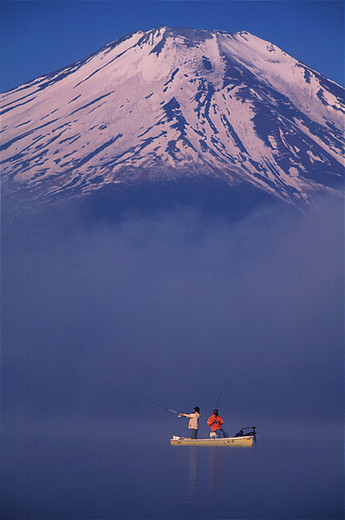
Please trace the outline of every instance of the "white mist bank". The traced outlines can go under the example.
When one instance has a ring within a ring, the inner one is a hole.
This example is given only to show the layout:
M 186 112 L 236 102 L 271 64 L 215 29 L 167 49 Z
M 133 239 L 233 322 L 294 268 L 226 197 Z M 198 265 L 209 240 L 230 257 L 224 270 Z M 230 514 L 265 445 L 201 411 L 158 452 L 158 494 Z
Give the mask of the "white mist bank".
M 68 431 L 68 425 L 77 432 L 89 427 L 89 434 L 100 429 L 107 435 L 120 435 L 123 412 L 130 415 L 130 426 L 150 433 L 151 423 L 159 421 L 165 438 L 174 433 L 175 419 L 162 416 L 168 412 L 154 408 L 141 397 L 145 396 L 185 413 L 198 404 L 204 418 L 215 405 L 221 383 L 223 388 L 220 408 L 232 432 L 253 422 L 264 436 L 303 437 L 312 428 L 321 436 L 330 428 L 336 437 L 342 417 L 343 376 L 343 245 L 342 204 L 334 205 L 325 200 L 317 213 L 285 218 L 274 210 L 258 212 L 234 224 L 210 216 L 201 223 L 198 212 L 173 212 L 157 217 L 126 221 L 116 225 L 98 221 L 83 223 L 66 216 L 65 226 L 55 222 L 51 213 L 37 225 L 26 228 L 13 226 L 4 241 L 3 264 L 3 410 L 9 429 L 12 420 L 22 434 L 39 425 L 48 430 Z

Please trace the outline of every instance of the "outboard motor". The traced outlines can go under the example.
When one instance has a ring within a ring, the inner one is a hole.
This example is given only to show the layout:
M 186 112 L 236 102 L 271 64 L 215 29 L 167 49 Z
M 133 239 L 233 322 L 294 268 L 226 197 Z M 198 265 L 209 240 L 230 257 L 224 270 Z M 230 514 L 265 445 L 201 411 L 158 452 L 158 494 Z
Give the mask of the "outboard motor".
M 248 427 L 242 428 L 237 434 L 236 432 L 235 437 L 248 436 L 255 436 L 256 434 L 256 427 L 254 426 L 250 426 L 252 427 Z M 247 432 L 246 431 L 246 430 L 251 430 Z

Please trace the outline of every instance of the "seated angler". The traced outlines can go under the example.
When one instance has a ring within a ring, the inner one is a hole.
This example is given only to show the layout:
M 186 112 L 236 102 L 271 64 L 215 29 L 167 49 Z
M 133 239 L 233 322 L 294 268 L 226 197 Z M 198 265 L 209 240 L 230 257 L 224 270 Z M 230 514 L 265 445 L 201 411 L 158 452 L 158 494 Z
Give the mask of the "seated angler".
M 217 437 L 226 437 L 224 438 L 230 437 L 228 433 L 222 429 L 223 421 L 219 414 L 217 409 L 213 409 L 213 414 L 208 418 L 207 425 L 211 427 L 211 431 L 210 436 L 212 437 L 216 436 Z

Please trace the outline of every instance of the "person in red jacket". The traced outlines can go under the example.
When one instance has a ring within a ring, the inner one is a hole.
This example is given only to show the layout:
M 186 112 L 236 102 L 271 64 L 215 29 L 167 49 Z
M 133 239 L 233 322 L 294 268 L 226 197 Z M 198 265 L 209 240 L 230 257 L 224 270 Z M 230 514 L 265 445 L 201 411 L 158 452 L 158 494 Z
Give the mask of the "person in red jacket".
M 217 409 L 213 409 L 213 414 L 208 418 L 207 425 L 211 427 L 211 432 L 214 432 L 217 436 L 218 437 L 229 437 L 228 433 L 222 429 L 223 421 L 219 414 Z

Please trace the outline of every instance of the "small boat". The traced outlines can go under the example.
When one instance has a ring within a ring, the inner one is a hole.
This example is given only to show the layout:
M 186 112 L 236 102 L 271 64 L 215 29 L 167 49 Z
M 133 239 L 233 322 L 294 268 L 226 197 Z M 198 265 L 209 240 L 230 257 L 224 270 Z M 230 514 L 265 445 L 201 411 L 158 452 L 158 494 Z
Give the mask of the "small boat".
M 216 447 L 220 446 L 225 447 L 253 447 L 256 443 L 256 434 L 255 427 L 250 427 L 241 429 L 234 437 L 220 438 L 215 437 L 202 439 L 194 439 L 186 438 L 178 436 L 173 436 L 169 443 L 173 446 L 203 446 Z M 253 430 L 245 435 L 244 430 L 248 429 Z

